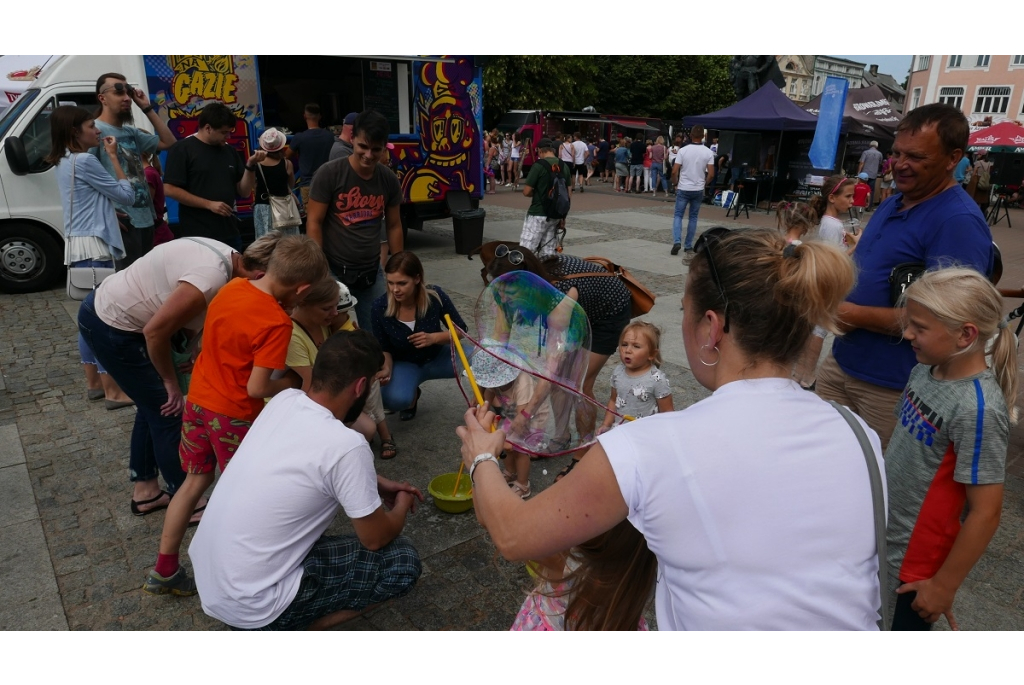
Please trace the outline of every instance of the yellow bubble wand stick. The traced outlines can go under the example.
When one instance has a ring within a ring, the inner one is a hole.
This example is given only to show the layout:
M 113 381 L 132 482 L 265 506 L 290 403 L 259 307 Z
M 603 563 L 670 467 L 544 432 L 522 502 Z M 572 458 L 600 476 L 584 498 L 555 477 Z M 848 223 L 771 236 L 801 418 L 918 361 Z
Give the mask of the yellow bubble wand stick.
M 475 378 L 450 315 L 445 314 L 445 318 L 450 334 L 452 342 L 455 346 L 479 406 L 484 406 L 484 399 Z M 464 464 L 460 459 L 460 464 L 452 496 L 455 497 L 458 491 L 460 481 L 464 468 Z M 494 431 L 493 423 L 490 427 L 490 432 Z

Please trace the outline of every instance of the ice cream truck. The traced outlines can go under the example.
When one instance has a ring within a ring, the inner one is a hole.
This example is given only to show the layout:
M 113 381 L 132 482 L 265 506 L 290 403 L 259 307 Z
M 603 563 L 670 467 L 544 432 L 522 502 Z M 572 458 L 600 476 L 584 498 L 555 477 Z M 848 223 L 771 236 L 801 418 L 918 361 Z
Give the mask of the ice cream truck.
M 70 104 L 96 109 L 96 78 L 106 72 L 122 73 L 131 84 L 146 90 L 158 113 L 179 140 L 196 132 L 199 113 L 208 102 L 220 101 L 237 114 L 236 130 L 228 141 L 246 157 L 257 147 L 259 134 L 272 125 L 294 133 L 303 129 L 303 107 L 311 101 L 320 104 L 323 126 L 340 125 L 347 113 L 373 109 L 383 113 L 390 123 L 391 166 L 399 178 L 403 195 L 401 211 L 404 230 L 421 228 L 425 219 L 447 216 L 446 196 L 449 191 L 466 191 L 477 200 L 483 192 L 482 139 L 482 68 L 470 57 L 189 55 L 86 56 L 66 55 L 47 60 L 24 91 L 0 115 L 0 232 L 0 292 L 33 292 L 53 285 L 62 274 L 64 247 L 63 215 L 54 169 L 43 160 L 50 151 L 49 115 L 59 105 Z M 237 198 L 236 207 L 244 235 L 252 198 Z M 174 230 L 177 219 L 177 205 L 168 199 L 168 220 Z M 135 107 L 135 125 L 148 129 L 148 119 Z

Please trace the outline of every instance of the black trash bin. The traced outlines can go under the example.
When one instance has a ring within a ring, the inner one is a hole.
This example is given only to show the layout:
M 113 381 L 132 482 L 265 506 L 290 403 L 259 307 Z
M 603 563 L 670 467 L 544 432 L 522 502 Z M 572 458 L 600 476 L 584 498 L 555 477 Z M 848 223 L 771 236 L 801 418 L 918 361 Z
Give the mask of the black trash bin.
M 446 198 L 453 220 L 454 237 L 456 253 L 462 255 L 468 255 L 476 248 L 481 247 L 483 240 L 483 231 L 486 214 L 486 210 L 472 207 L 472 201 L 467 191 L 450 191 Z

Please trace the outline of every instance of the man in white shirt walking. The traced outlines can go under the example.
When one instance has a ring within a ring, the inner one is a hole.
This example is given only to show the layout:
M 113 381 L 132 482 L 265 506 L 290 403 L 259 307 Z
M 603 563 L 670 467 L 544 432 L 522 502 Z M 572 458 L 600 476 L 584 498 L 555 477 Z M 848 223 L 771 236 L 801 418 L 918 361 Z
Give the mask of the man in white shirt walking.
M 689 207 L 688 223 L 685 241 L 685 252 L 692 252 L 698 215 L 704 194 L 704 190 L 714 177 L 714 156 L 710 149 L 702 144 L 705 132 L 703 126 L 695 125 L 690 132 L 691 144 L 680 149 L 675 159 L 672 174 L 672 182 L 676 190 L 676 198 L 673 225 L 673 245 L 670 253 L 677 256 L 681 247 L 682 217 Z
M 572 149 L 573 151 L 573 161 L 574 187 L 578 186 L 581 194 L 584 190 L 583 186 L 586 179 L 586 162 L 590 155 L 589 149 L 586 143 L 582 141 L 580 132 L 574 132 L 573 137 Z

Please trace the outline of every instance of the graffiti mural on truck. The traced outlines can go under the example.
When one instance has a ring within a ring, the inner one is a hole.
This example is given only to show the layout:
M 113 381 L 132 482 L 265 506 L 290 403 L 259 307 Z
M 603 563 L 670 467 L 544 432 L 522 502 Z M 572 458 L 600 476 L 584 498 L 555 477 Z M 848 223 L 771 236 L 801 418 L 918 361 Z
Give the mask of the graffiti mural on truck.
M 257 135 L 263 128 L 256 63 L 252 55 L 144 55 L 144 61 L 150 98 L 174 135 L 179 140 L 194 134 L 198 129 L 198 117 L 205 106 L 213 102 L 220 102 L 229 107 L 238 119 L 228 141 L 246 160 L 257 145 Z M 237 207 L 240 214 L 247 214 L 251 209 L 252 198 L 238 198 Z M 170 203 L 171 214 L 170 221 L 176 221 L 176 205 Z
M 458 58 L 453 62 L 413 62 L 414 76 L 414 110 L 418 139 L 410 140 L 404 137 L 394 141 L 394 167 L 401 181 L 404 196 L 410 202 L 442 201 L 449 190 L 465 190 L 478 197 L 482 189 L 482 119 L 481 76 L 470 59 Z

